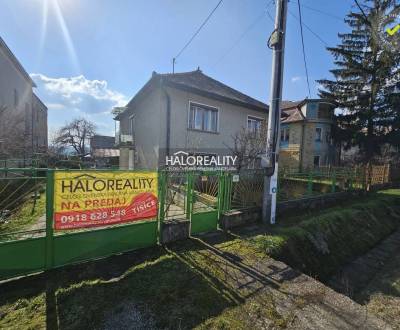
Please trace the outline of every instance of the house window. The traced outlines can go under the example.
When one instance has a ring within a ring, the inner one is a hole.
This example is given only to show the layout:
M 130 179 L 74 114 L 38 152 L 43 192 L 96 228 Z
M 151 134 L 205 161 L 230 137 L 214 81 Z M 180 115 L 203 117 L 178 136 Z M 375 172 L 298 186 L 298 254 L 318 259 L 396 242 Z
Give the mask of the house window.
M 322 141 L 322 128 L 318 127 L 317 126 L 315 133 L 315 141 L 320 142 Z
M 189 129 L 193 129 L 208 132 L 212 132 L 216 133 L 218 130 L 218 109 L 212 107 L 191 103 L 190 106 L 189 125 Z
M 248 116 L 247 119 L 247 127 L 248 131 L 252 133 L 256 133 L 260 131 L 261 129 L 262 124 L 263 120 L 259 118 Z
M 319 167 L 320 165 L 320 157 L 319 155 L 315 155 L 314 158 L 314 167 Z
M 281 142 L 289 142 L 290 130 L 288 127 L 284 127 L 286 128 L 281 128 Z

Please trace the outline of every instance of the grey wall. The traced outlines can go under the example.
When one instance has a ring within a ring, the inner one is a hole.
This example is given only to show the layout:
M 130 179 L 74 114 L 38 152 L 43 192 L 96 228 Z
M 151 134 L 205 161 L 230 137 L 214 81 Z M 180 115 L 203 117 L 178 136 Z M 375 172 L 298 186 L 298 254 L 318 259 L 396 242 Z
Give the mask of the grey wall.
M 44 152 L 47 150 L 48 142 L 48 138 L 47 115 L 47 107 L 40 101 L 36 95 L 33 95 L 33 104 L 32 108 L 33 114 L 33 138 L 34 148 L 35 152 Z
M 120 128 L 121 134 L 130 134 L 129 129 L 129 117 L 134 115 L 134 137 L 133 135 L 135 153 L 134 154 L 134 167 L 140 169 L 153 169 L 158 167 L 158 157 L 159 147 L 164 148 L 166 131 L 165 125 L 166 119 L 166 114 L 165 97 L 161 89 L 155 89 L 145 96 L 139 103 L 132 106 L 126 112 L 121 119 L 120 124 Z M 129 159 L 126 165 L 127 157 L 120 157 L 120 167 L 125 168 L 129 168 Z
M 232 136 L 244 127 L 247 127 L 247 116 L 259 117 L 267 120 L 267 112 L 264 113 L 208 98 L 184 91 L 168 88 L 168 92 L 171 96 L 171 109 L 172 107 L 171 120 L 172 124 L 171 131 L 171 148 L 194 148 L 198 149 L 205 148 L 225 149 L 233 146 L 233 140 Z M 199 103 L 218 108 L 218 126 L 219 128 L 218 133 L 203 132 L 188 129 L 189 102 Z
M 32 85 L 24 75 L 17 69 L 4 49 L 0 46 L 0 106 L 6 106 L 6 112 L 2 114 L 0 122 L 0 139 L 6 140 L 5 145 L 0 145 L 0 152 L 12 143 L 12 138 L 17 138 L 18 137 L 2 136 L 2 132 L 10 132 L 12 127 L 19 132 L 18 136 L 23 138 L 25 142 L 26 151 L 31 153 L 32 143 L 32 126 L 30 122 L 32 115 Z M 14 90 L 16 90 L 18 95 L 18 104 L 14 105 Z M 24 151 L 20 150 L 19 154 L 14 156 L 23 156 Z M 18 121 L 12 120 L 18 117 Z
M 171 122 L 170 149 L 185 149 L 187 148 L 200 150 L 203 149 L 226 149 L 234 144 L 232 136 L 242 128 L 247 126 L 247 115 L 267 119 L 267 113 L 257 111 L 211 99 L 191 93 L 167 87 L 165 91 L 169 94 L 171 102 Z M 140 103 L 133 106 L 122 116 L 120 126 L 121 134 L 129 134 L 129 115 L 133 114 L 135 117 L 134 134 L 135 154 L 135 167 L 141 169 L 153 169 L 158 167 L 158 151 L 166 147 L 166 97 L 164 92 L 161 88 L 157 88 L 145 97 Z M 219 114 L 218 123 L 219 129 L 218 133 L 201 132 L 188 129 L 189 102 L 190 101 L 218 108 Z M 120 166 L 124 168 L 128 166 L 121 157 Z

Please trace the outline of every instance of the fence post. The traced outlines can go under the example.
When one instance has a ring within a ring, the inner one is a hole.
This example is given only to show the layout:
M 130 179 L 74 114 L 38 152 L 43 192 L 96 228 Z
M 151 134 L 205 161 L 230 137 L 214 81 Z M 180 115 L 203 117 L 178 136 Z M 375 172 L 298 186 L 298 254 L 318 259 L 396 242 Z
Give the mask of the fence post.
M 159 202 L 158 223 L 158 244 L 162 243 L 162 233 L 163 225 L 165 217 L 165 207 L 166 189 L 166 185 L 167 179 L 166 181 L 167 172 L 165 171 L 159 171 Z
M 332 181 L 331 192 L 334 193 L 336 192 L 336 172 L 337 171 L 333 170 L 332 177 Z
M 220 216 L 224 211 L 225 186 L 224 174 L 221 170 L 218 175 L 218 195 L 217 199 L 218 215 L 218 221 L 220 218 Z
M 385 164 L 384 167 L 384 183 L 388 183 L 390 180 L 389 181 L 390 173 L 390 164 Z
M 47 170 L 46 193 L 46 237 L 45 260 L 45 269 L 48 270 L 52 268 L 54 263 L 54 256 L 53 233 L 53 219 L 54 197 L 54 170 L 50 169 L 51 170 Z
M 233 184 L 232 179 L 233 181 L 232 175 L 229 173 L 228 172 L 226 179 L 227 182 L 226 187 L 226 196 L 225 200 L 226 204 L 225 209 L 227 211 L 231 210 L 232 189 Z
M 191 215 L 193 204 L 192 206 L 193 200 L 192 196 L 193 194 L 193 174 L 190 172 L 188 172 L 187 175 L 186 198 L 186 217 L 189 219 L 191 219 Z
M 308 178 L 307 193 L 308 195 L 312 195 L 313 187 L 313 172 L 314 171 L 310 170 Z

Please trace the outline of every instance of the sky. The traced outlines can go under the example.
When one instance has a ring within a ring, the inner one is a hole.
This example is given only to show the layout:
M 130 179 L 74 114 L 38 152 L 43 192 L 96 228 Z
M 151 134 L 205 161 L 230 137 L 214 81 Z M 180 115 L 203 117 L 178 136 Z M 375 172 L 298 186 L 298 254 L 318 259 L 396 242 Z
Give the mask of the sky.
M 0 35 L 36 83 L 36 93 L 48 107 L 48 121 L 50 134 L 75 117 L 84 117 L 96 123 L 98 133 L 114 135 L 114 123 L 110 111 L 115 106 L 124 106 L 150 78 L 153 71 L 163 73 L 172 71 L 172 58 L 176 56 L 218 2 L 216 0 L 0 0 Z M 199 67 L 206 74 L 256 99 L 269 103 L 271 70 L 271 51 L 267 46 L 267 40 L 273 29 L 275 6 L 271 0 L 224 0 L 198 35 L 177 60 L 175 72 L 193 71 Z M 348 29 L 342 18 L 354 7 L 354 0 L 301 0 L 304 26 L 304 41 L 310 81 L 311 97 L 317 97 L 318 86 L 315 80 L 330 77 L 329 70 L 333 68 L 332 57 L 325 46 L 336 46 L 339 40 L 337 34 Z M 286 41 L 283 94 L 283 100 L 299 100 L 308 96 L 301 44 L 297 1 L 291 0 L 289 6 Z

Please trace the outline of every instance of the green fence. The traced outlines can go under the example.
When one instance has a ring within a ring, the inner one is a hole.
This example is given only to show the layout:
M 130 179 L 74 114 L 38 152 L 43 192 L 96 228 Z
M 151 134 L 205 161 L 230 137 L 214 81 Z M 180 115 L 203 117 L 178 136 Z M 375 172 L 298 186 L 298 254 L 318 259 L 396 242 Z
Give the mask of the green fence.
M 153 219 L 101 227 L 62 231 L 54 231 L 53 215 L 54 199 L 54 170 L 35 168 L 2 168 L 0 172 L 0 280 L 75 263 L 96 259 L 123 252 L 156 245 L 160 240 L 163 227 L 168 221 L 190 221 L 190 235 L 217 230 L 221 215 L 227 211 L 261 207 L 264 182 L 264 172 L 259 170 L 244 170 L 236 172 L 222 172 L 218 171 L 204 172 L 171 172 L 159 171 L 158 176 L 158 216 Z M 325 170 L 302 172 L 280 171 L 278 190 L 278 201 L 282 201 L 365 188 L 365 179 L 363 172 L 358 169 Z
M 365 170 L 362 168 L 332 168 L 326 168 L 312 169 L 301 172 L 286 170 L 285 169 L 279 172 L 278 186 L 278 201 L 285 201 L 311 197 L 313 197 L 330 193 L 365 189 Z

